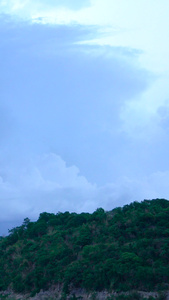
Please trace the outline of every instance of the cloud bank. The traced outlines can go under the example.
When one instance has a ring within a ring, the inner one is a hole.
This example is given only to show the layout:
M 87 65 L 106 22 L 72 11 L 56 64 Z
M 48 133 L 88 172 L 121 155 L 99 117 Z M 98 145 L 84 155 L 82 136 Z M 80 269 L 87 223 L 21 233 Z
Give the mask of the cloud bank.
M 7 234 L 7 229 L 20 224 L 26 216 L 34 221 L 42 211 L 55 212 L 68 210 L 77 212 L 86 211 L 93 211 L 99 207 L 109 210 L 117 206 L 138 200 L 157 198 L 169 198 L 168 187 L 169 168 L 168 153 L 169 140 L 168 133 L 169 100 L 168 83 L 168 63 L 164 51 L 166 44 L 162 38 L 158 51 L 156 46 L 163 32 L 167 32 L 162 19 L 157 31 L 155 21 L 158 11 L 164 12 L 163 4 L 167 5 L 166 1 L 154 7 L 154 14 L 151 18 L 148 11 L 145 20 L 146 27 L 142 27 L 141 19 L 143 18 L 146 5 L 145 1 L 139 2 L 140 14 L 137 19 L 136 5 L 129 1 L 134 10 L 130 11 L 123 2 L 122 10 L 118 3 L 106 0 L 104 6 L 102 1 L 80 2 L 62 1 L 62 7 L 58 6 L 60 2 L 47 1 L 7 1 L 0 4 L 2 14 L 0 20 L 1 53 L 0 60 L 1 65 L 0 108 L 0 204 L 1 211 L 0 228 L 1 234 Z M 156 28 L 157 35 L 152 34 Z M 153 5 L 151 0 L 148 5 Z M 151 38 L 150 43 L 146 43 Z
M 11 170 L 9 166 L 1 170 L 0 177 L 0 188 L 1 192 L 0 203 L 1 215 L 0 228 L 1 234 L 7 234 L 9 228 L 20 225 L 25 217 L 29 217 L 33 221 L 37 219 L 40 213 L 45 211 L 53 213 L 60 211 L 67 211 L 80 213 L 85 211 L 92 212 L 97 208 L 102 207 L 107 211 L 115 207 L 123 205 L 132 201 L 139 201 L 142 199 L 162 198 L 168 196 L 168 188 L 169 172 L 157 172 L 139 180 L 122 177 L 111 183 L 100 186 L 90 183 L 85 177 L 81 175 L 79 169 L 75 166 L 67 166 L 64 160 L 55 154 L 51 153 L 34 158 L 18 168 L 18 165 Z

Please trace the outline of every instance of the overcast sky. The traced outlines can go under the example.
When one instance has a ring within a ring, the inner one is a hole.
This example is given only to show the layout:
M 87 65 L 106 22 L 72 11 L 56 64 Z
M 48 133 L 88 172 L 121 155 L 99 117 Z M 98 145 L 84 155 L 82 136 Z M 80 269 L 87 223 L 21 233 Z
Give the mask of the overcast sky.
M 169 198 L 169 44 L 168 40 L 169 34 L 169 4 L 168 0 L 48 0 L 0 0 L 0 212 L 0 235 L 7 234 L 9 228 L 22 224 L 24 218 L 28 217 L 33 221 L 38 218 L 39 213 L 46 211 L 56 213 L 60 211 L 80 212 L 85 211 L 92 212 L 99 207 L 109 210 L 134 201 L 156 198 Z

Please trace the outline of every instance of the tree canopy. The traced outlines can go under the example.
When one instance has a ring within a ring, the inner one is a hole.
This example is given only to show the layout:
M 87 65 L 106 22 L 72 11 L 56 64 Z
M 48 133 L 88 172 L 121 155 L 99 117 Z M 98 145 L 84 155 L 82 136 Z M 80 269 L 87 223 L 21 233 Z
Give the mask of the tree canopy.
M 0 239 L 0 290 L 5 290 L 10 287 L 16 292 L 21 293 L 36 293 L 42 289 L 47 289 L 51 286 L 57 284 L 62 284 L 64 289 L 68 294 L 71 287 L 80 287 L 90 291 L 100 291 L 104 290 L 113 291 L 123 291 L 136 290 L 149 291 L 169 289 L 169 201 L 164 199 L 157 199 L 153 200 L 145 200 L 140 203 L 136 202 L 106 212 L 101 208 L 97 209 L 93 214 L 85 213 L 78 214 L 66 212 L 50 213 L 44 212 L 40 214 L 39 218 L 36 222 L 32 222 L 26 217 L 21 226 L 9 230 L 9 235 Z

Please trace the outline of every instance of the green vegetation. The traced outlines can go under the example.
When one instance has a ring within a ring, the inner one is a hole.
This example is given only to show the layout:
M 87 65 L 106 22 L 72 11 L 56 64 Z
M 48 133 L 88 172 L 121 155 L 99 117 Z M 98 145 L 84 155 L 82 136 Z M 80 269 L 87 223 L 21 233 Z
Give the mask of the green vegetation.
M 91 214 L 87 213 L 78 214 L 69 212 L 53 214 L 45 212 L 40 214 L 38 221 L 32 223 L 27 217 L 24 221 L 22 225 L 9 231 L 9 236 L 0 239 L 0 291 L 5 290 L 9 287 L 18 293 L 31 293 L 32 295 L 38 292 L 42 289 L 47 289 L 53 285 L 58 284 L 63 285 L 63 295 L 68 294 L 73 287 L 77 288 L 81 287 L 88 291 L 92 292 L 105 290 L 118 292 L 135 290 L 148 291 L 163 291 L 169 288 L 169 201 L 162 199 L 146 200 L 140 203 L 136 202 L 126 205 L 122 208 L 119 207 L 107 212 L 100 208 Z M 132 299 L 127 296 L 119 296 L 119 299 Z M 140 299 L 135 294 L 135 299 Z

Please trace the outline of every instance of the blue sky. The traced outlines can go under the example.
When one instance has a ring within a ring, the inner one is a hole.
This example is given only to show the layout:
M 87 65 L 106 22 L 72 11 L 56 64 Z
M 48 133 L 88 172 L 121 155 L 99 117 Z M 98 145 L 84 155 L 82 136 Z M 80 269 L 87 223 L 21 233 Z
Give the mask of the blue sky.
M 77 212 L 86 211 L 92 212 L 99 207 L 109 210 L 136 200 L 159 198 L 169 198 L 168 184 L 169 180 L 169 162 L 168 158 L 169 140 L 168 132 L 169 126 L 169 94 L 168 85 L 169 75 L 168 42 L 169 28 L 167 12 L 169 8 L 168 1 L 127 1 L 98 0 L 88 1 L 23 1 L 5 0 L 0 3 L 0 66 L 0 119 L 0 206 L 1 210 L 0 227 L 0 234 L 6 234 L 8 228 L 21 224 L 25 216 L 35 221 L 41 211 L 55 212 L 68 210 Z

